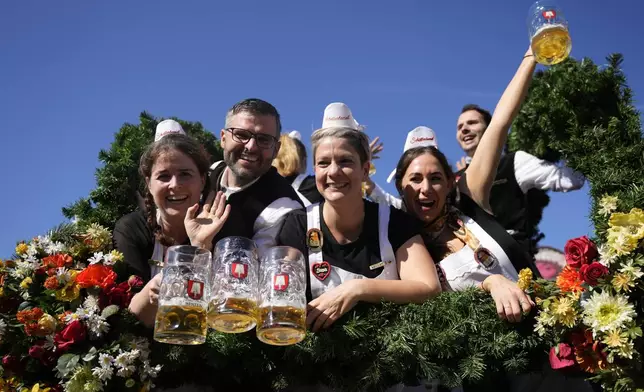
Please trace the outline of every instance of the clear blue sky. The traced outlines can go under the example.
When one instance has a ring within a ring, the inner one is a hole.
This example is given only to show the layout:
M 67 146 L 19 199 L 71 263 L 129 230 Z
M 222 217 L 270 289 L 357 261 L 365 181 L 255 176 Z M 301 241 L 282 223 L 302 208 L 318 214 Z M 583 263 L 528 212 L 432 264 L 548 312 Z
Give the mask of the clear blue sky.
M 240 98 L 259 97 L 272 102 L 282 114 L 286 129 L 298 129 L 308 138 L 312 125 L 319 127 L 324 107 L 333 100 L 346 102 L 371 136 L 380 136 L 385 143 L 384 157 L 377 162 L 376 181 L 382 184 L 402 152 L 406 132 L 421 124 L 436 130 L 441 148 L 453 163 L 462 155 L 455 140 L 455 122 L 462 104 L 474 102 L 492 110 L 527 48 L 526 16 L 531 0 L 447 1 L 293 1 L 20 1 L 0 2 L 0 119 L 3 141 L 0 145 L 0 168 L 3 182 L 0 233 L 0 256 L 9 257 L 16 242 L 42 233 L 64 220 L 60 208 L 85 195 L 94 187 L 98 150 L 108 147 L 123 122 L 135 122 L 143 109 L 159 117 L 173 116 L 199 122 L 218 134 L 227 109 Z M 625 54 L 624 68 L 641 110 L 644 102 L 644 65 L 643 23 L 644 3 L 637 0 L 601 1 L 561 0 L 571 26 L 574 58 L 589 57 L 600 64 L 611 51 Z M 591 233 L 587 189 L 553 197 L 541 227 L 548 237 L 541 243 L 562 248 L 567 238 Z

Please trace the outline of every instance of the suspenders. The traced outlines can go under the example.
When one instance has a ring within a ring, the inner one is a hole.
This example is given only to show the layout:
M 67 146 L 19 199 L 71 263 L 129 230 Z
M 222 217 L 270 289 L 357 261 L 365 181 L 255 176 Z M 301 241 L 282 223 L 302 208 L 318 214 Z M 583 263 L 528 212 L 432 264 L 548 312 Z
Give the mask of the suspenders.
M 312 297 L 315 298 L 345 281 L 353 279 L 365 279 L 363 275 L 350 272 L 338 267 L 330 265 L 323 257 L 321 246 L 319 248 L 313 247 L 309 247 L 308 251 L 309 255 L 309 269 Z M 382 273 L 375 278 L 392 280 L 399 279 L 395 257 L 392 247 L 388 239 L 388 232 L 390 209 L 391 206 L 379 203 L 378 205 L 379 211 L 378 222 L 380 257 L 380 262 L 371 266 L 373 269 L 384 267 Z M 320 209 L 318 203 L 307 206 L 307 244 L 308 242 L 309 233 L 316 230 L 322 236 L 320 229 Z M 320 246 L 325 239 L 320 238 Z

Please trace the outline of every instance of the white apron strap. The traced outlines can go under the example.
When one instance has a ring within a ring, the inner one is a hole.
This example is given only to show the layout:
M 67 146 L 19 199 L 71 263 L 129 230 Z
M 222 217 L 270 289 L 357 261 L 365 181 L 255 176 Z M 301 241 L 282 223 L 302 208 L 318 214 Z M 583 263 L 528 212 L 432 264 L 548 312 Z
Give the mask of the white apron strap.
M 399 279 L 396 260 L 394 252 L 390 242 L 389 243 L 388 235 L 390 212 L 390 206 L 385 203 L 378 203 L 379 211 L 378 222 L 379 220 L 379 238 L 380 258 L 381 262 L 384 262 L 384 268 L 381 274 L 376 278 L 391 280 Z
M 305 208 L 312 204 L 303 194 L 299 192 L 299 189 L 302 183 L 307 176 L 306 174 L 300 174 L 300 175 L 296 177 L 291 185 L 294 190 L 303 203 Z

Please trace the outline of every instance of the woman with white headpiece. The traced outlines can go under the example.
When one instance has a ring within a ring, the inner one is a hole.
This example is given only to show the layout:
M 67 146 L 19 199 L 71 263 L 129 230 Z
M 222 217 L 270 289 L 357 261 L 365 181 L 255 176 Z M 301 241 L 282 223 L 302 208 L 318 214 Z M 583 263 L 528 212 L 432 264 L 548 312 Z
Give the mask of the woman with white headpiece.
M 326 108 L 322 127 L 312 134 L 312 147 L 316 186 L 324 200 L 301 210 L 293 211 L 287 215 L 278 238 L 278 244 L 297 248 L 304 254 L 308 265 L 307 294 L 308 300 L 307 325 L 314 331 L 327 327 L 361 301 L 378 303 L 384 300 L 402 303 L 421 303 L 440 292 L 440 286 L 434 264 L 420 236 L 422 225 L 417 219 L 394 207 L 365 200 L 362 195 L 362 183 L 368 175 L 370 164 L 370 147 L 368 137 L 360 130 L 348 107 L 342 103 L 333 103 Z
M 306 175 L 307 165 L 307 154 L 305 145 L 301 142 L 301 136 L 299 132 L 294 130 L 287 134 L 282 134 L 280 138 L 280 149 L 272 164 L 277 170 L 279 174 L 289 182 L 302 201 L 305 207 L 313 203 L 320 203 L 323 199 L 316 187 L 314 176 Z

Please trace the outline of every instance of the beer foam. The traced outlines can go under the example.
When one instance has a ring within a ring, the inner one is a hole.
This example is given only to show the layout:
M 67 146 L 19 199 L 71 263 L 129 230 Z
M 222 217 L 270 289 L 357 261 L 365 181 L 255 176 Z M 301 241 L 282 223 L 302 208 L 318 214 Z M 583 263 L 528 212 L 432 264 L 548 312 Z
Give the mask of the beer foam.
M 549 30 L 556 30 L 554 29 L 568 31 L 567 27 L 563 24 L 559 23 L 555 24 L 545 24 L 540 27 L 533 35 L 533 38 L 543 32 Z

